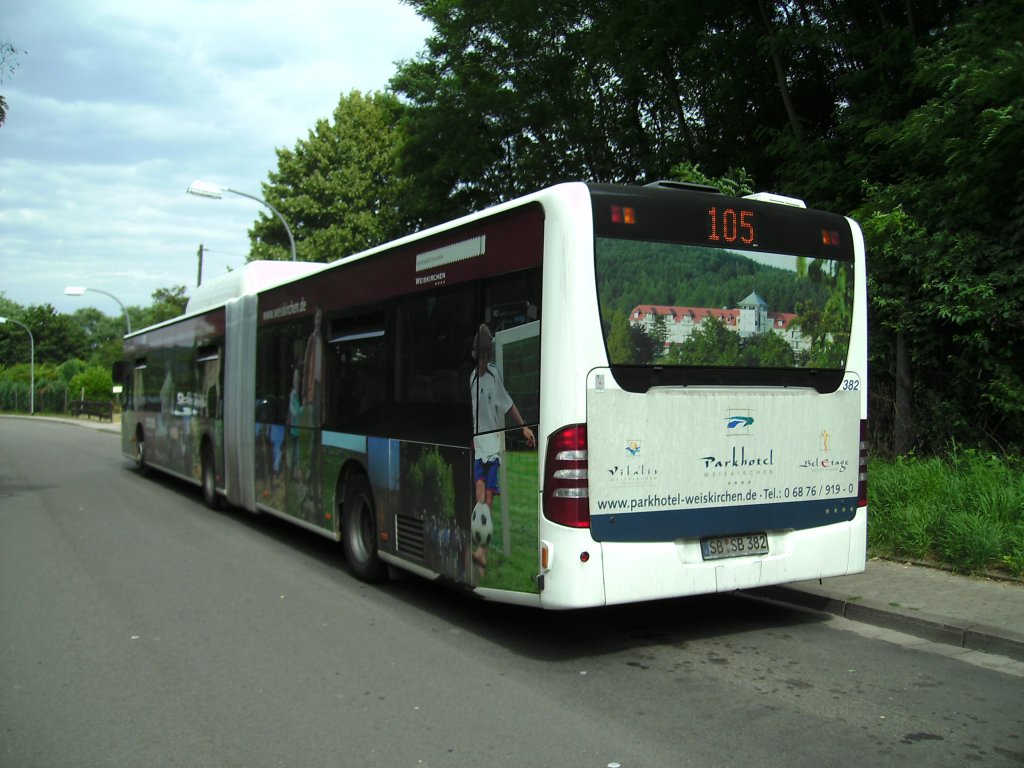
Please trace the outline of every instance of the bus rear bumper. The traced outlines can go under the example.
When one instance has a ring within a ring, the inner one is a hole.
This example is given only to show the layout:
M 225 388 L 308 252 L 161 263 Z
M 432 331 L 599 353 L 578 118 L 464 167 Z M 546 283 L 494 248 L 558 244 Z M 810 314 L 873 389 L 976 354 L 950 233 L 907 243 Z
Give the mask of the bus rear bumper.
M 810 529 L 769 532 L 769 553 L 765 555 L 733 557 L 704 561 L 699 540 L 691 539 L 660 543 L 602 543 L 605 597 L 607 605 L 729 591 L 856 573 L 864 570 L 866 561 L 866 507 L 861 507 L 853 520 Z

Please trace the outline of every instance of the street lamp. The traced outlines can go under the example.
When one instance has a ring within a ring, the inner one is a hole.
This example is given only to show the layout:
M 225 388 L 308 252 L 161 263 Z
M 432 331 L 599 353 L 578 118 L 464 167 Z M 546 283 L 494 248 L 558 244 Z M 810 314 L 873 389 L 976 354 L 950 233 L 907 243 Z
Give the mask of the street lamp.
M 28 326 L 17 320 L 5 317 L 0 317 L 0 324 L 5 324 L 9 322 L 16 324 L 25 329 L 29 336 L 30 340 L 30 415 L 34 415 L 34 338 Z
M 121 308 L 125 318 L 128 334 L 132 333 L 129 315 L 127 310 L 123 303 L 114 295 L 106 291 L 99 289 L 76 286 L 69 286 L 64 289 L 64 294 L 70 296 L 82 296 L 85 292 L 89 291 L 103 294 L 113 299 Z
M 267 207 L 280 221 L 284 227 L 289 239 L 291 255 L 291 260 L 296 261 L 296 249 L 293 234 L 287 222 L 279 211 L 264 199 L 236 190 L 197 180 L 186 189 L 187 194 L 214 199 L 222 199 L 225 192 L 227 192 L 251 199 Z

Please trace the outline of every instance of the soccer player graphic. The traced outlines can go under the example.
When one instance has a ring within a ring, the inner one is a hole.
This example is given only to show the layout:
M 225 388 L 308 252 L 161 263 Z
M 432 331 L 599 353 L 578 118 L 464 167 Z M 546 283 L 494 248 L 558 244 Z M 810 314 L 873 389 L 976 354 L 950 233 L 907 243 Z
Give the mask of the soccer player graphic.
M 494 345 L 493 338 L 486 324 L 481 324 L 474 338 L 473 353 L 476 365 L 470 377 L 471 402 L 474 419 L 474 465 L 475 505 L 472 515 L 473 560 L 478 578 L 486 576 L 487 558 L 493 526 L 493 498 L 501 492 L 498 481 L 501 458 L 501 444 L 499 431 L 504 429 L 506 413 L 520 427 L 529 448 L 537 444 L 532 430 L 525 425 L 521 415 L 504 386 L 499 372 L 493 361 Z

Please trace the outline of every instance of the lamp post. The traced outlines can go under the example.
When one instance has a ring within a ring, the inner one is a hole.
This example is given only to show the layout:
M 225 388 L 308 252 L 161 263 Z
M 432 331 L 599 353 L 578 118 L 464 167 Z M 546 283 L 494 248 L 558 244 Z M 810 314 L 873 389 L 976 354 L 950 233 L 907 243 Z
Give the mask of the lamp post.
M 267 207 L 280 221 L 284 227 L 289 239 L 291 255 L 291 260 L 296 261 L 296 249 L 293 234 L 287 222 L 281 213 L 267 201 L 263 199 L 250 194 L 233 189 L 212 184 L 198 180 L 196 180 L 186 190 L 187 194 L 214 199 L 222 199 L 225 192 L 234 194 L 251 199 Z
M 89 291 L 103 294 L 113 299 L 121 308 L 124 315 L 128 334 L 132 333 L 128 312 L 124 304 L 114 295 L 106 291 L 99 289 L 76 286 L 69 286 L 64 289 L 64 294 L 70 296 L 82 296 L 85 292 Z
M 0 317 L 0 324 L 5 324 L 9 322 L 16 324 L 25 329 L 29 336 L 30 340 L 30 415 L 34 415 L 34 338 L 28 326 L 17 320 L 5 317 Z

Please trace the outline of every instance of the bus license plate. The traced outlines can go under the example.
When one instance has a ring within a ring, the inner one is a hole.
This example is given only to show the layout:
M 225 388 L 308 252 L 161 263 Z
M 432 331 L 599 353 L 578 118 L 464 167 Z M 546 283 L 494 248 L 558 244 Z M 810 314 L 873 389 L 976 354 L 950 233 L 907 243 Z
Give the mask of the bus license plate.
M 734 536 L 709 538 L 701 539 L 702 559 L 707 560 L 766 554 L 769 552 L 768 540 L 766 533 L 757 533 Z

